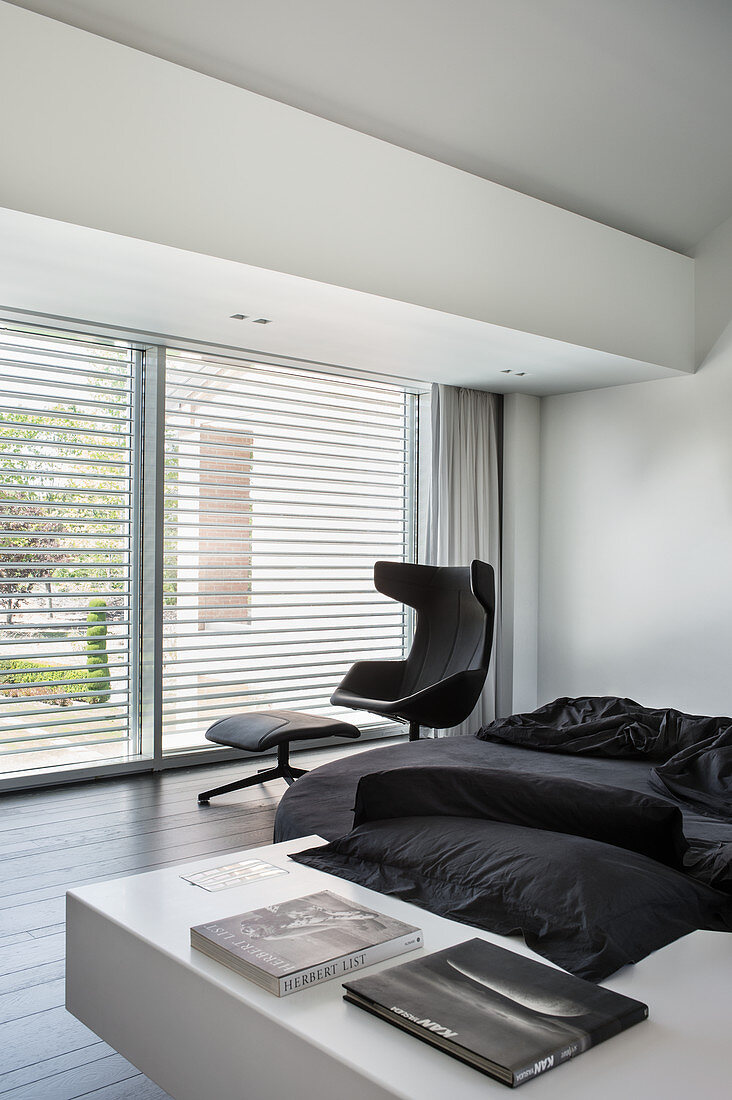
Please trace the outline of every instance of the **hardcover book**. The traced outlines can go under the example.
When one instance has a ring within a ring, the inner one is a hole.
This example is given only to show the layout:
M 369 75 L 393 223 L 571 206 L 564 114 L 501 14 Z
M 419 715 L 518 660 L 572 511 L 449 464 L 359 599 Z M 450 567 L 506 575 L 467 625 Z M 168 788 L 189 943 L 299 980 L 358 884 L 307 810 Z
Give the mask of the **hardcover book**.
M 356 904 L 329 891 L 323 891 L 191 928 L 191 946 L 273 993 L 281 997 L 327 980 L 350 975 L 366 966 L 421 947 L 424 940 L 420 929 Z
M 381 973 L 345 983 L 345 999 L 514 1088 L 648 1017 L 647 1005 L 479 939 L 475 939 L 394 967 Z

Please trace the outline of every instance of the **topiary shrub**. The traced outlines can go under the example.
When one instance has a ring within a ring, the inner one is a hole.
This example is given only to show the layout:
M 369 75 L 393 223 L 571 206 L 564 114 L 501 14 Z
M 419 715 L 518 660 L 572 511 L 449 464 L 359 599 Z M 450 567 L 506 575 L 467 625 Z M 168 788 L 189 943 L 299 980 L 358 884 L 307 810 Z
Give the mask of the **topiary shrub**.
M 105 703 L 109 701 L 111 690 L 107 649 L 107 626 L 108 614 L 106 601 L 101 598 L 93 598 L 89 603 L 89 612 L 87 616 L 86 642 L 87 652 L 87 678 L 95 682 L 87 686 L 87 701 L 93 703 Z

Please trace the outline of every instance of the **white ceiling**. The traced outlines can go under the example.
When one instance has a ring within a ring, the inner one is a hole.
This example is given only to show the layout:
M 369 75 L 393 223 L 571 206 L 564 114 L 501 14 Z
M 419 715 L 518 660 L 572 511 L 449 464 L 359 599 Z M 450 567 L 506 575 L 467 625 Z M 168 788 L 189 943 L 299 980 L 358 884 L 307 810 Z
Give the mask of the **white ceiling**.
M 10 210 L 0 210 L 0 314 L 12 310 L 71 320 L 101 322 L 131 332 L 213 344 L 397 377 L 508 392 L 542 395 L 678 376 L 675 371 L 454 315 L 203 255 Z M 245 322 L 230 318 L 234 312 L 249 315 Z M 268 326 L 254 323 L 256 317 L 272 319 Z
M 732 0 L 449 0 L 192 0 L 15 0 L 17 4 L 370 134 L 673 249 L 690 253 L 702 237 L 732 214 Z

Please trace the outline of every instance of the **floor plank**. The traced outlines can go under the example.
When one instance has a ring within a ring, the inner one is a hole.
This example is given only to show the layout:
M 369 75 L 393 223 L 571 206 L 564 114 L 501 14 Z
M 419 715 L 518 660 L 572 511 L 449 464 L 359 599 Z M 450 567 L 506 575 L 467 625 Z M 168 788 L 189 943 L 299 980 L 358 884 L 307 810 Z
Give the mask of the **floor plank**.
M 126 1085 L 134 1079 L 145 1080 L 134 1067 L 118 1054 L 109 1054 L 104 1057 L 96 1059 L 81 1065 L 56 1071 L 46 1075 L 43 1079 L 27 1082 L 0 1094 L 7 1100 L 74 1100 L 78 1097 L 97 1094 L 100 1090 L 114 1086 Z M 119 1090 L 115 1095 L 120 1096 Z
M 6 975 L 29 968 L 64 959 L 65 937 L 63 931 L 50 936 L 35 938 L 31 937 L 11 946 L 0 946 L 0 974 Z
M 30 933 L 26 932 L 22 932 L 5 936 L 0 934 L 0 951 L 6 947 L 11 946 L 21 943 L 30 939 Z
M 46 1080 L 52 1081 L 56 1076 L 69 1070 L 84 1066 L 107 1057 L 118 1056 L 111 1052 L 107 1045 L 98 1040 L 92 1044 L 51 1058 L 35 1062 L 19 1069 L 0 1074 L 0 1095 L 4 1097 L 12 1090 L 36 1085 L 36 1092 L 43 1088 Z
M 0 995 L 0 1025 L 9 1021 L 20 1020 L 47 1010 L 63 1006 L 65 995 L 63 975 L 62 978 L 34 985 Z
M 31 1026 L 26 1015 L 0 1024 L 0 1068 L 5 1072 L 16 1070 L 33 1064 L 94 1043 L 99 1038 L 77 1020 L 62 1007 L 55 1007 L 34 1014 Z
M 159 808 L 155 805 L 141 807 L 133 818 L 128 810 L 107 810 L 87 817 L 84 830 L 72 833 L 68 839 L 55 821 L 6 832 L 0 839 L 0 864 L 5 874 L 12 875 L 13 862 L 27 856 L 62 850 L 69 846 L 69 838 L 74 846 L 86 845 L 102 840 L 117 840 L 159 831 L 164 832 L 200 823 L 201 813 L 187 794 L 179 809 L 173 806 L 167 809 L 161 825 Z M 208 807 L 208 814 L 212 819 L 242 816 L 259 811 L 271 812 L 273 799 L 235 805 L 212 805 Z
M 60 959 L 56 961 L 7 973 L 0 973 L 0 996 L 26 989 L 64 978 L 64 960 Z
M 44 807 L 39 804 L 22 812 L 4 803 L 15 795 L 2 795 L 5 813 L 0 821 L 0 836 L 40 825 L 74 828 L 78 818 L 79 805 L 83 805 L 87 818 L 118 810 L 123 812 L 150 808 L 168 812 L 170 806 L 177 803 L 181 808 L 196 808 L 198 791 L 209 786 L 245 776 L 247 772 L 233 764 L 227 769 L 202 769 L 206 774 L 193 781 L 166 784 L 170 772 L 154 776 L 141 775 L 134 780 L 139 783 L 139 790 L 131 792 L 120 788 L 117 782 L 113 790 L 100 793 L 99 787 L 104 784 L 88 784 L 73 788 L 74 798 L 69 791 L 62 802 Z M 285 789 L 285 781 L 275 780 L 263 787 L 256 786 L 238 792 L 233 796 L 223 796 L 213 804 L 219 807 L 226 805 L 240 806 L 250 801 L 261 800 L 275 807 Z M 88 801 L 82 797 L 84 793 L 88 793 Z

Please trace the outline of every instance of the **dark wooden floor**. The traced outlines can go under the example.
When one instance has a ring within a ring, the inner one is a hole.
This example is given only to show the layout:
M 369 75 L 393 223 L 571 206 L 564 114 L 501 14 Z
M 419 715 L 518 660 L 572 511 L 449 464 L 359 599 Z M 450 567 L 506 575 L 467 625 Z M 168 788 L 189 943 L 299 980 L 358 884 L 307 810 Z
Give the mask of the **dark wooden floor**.
M 274 814 L 286 784 L 280 780 L 221 797 L 206 807 L 196 805 L 197 791 L 243 776 L 245 770 L 240 763 L 94 782 L 0 797 L 0 1096 L 5 1100 L 72 1100 L 81 1096 L 102 1100 L 164 1100 L 167 1095 L 69 1014 L 64 1007 L 64 907 L 67 888 L 230 851 L 271 843 Z M 309 768 L 343 754 L 343 749 L 298 754 L 296 764 Z

